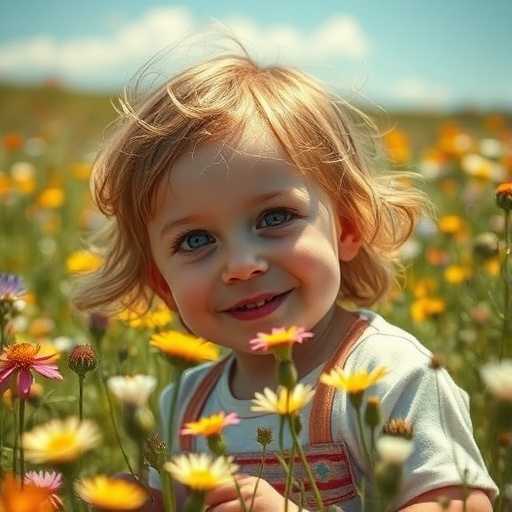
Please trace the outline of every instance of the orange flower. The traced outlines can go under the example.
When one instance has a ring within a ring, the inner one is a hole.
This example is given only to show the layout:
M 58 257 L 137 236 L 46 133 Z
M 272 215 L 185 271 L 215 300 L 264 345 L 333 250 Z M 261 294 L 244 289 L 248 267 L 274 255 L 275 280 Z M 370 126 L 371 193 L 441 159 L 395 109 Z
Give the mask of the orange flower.
M 464 220 L 460 216 L 454 215 L 447 215 L 440 218 L 438 224 L 439 230 L 443 233 L 451 235 L 455 235 L 460 233 L 464 230 L 465 226 Z
M 499 185 L 496 189 L 496 200 L 497 206 L 504 210 L 508 212 L 512 209 L 512 182 L 507 182 Z
M 64 203 L 65 197 L 64 191 L 60 188 L 56 187 L 49 187 L 42 191 L 38 199 L 38 204 L 44 208 L 52 209 L 56 209 L 61 207 Z
M 26 483 L 22 486 L 20 481 L 17 480 L 13 475 L 9 474 L 4 479 L 1 484 L 0 495 L 0 511 L 5 512 L 53 512 L 55 509 L 52 503 L 48 498 L 48 491 L 35 485 L 30 483 Z
M 11 132 L 4 135 L 3 144 L 4 148 L 8 151 L 16 151 L 20 149 L 23 145 L 23 138 L 20 133 L 15 132 Z

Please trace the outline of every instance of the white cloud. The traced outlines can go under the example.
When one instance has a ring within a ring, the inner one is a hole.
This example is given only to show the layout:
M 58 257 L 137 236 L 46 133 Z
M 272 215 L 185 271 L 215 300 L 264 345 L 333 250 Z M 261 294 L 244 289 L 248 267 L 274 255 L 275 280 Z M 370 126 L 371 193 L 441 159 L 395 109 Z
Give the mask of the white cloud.
M 420 104 L 432 108 L 440 108 L 446 106 L 453 98 L 451 91 L 445 86 L 439 84 L 431 83 L 424 79 L 416 76 L 408 76 L 400 79 L 392 86 L 389 93 L 389 97 L 393 100 L 407 104 Z
M 64 40 L 60 40 L 50 35 L 40 35 L 4 44 L 0 48 L 0 76 L 4 78 L 58 77 L 66 83 L 79 84 L 85 82 L 90 85 L 96 82 L 103 86 L 107 81 L 117 81 L 112 85 L 119 86 L 148 59 L 163 49 L 175 43 L 198 26 L 190 10 L 180 7 L 163 7 L 151 9 L 139 19 L 120 26 L 105 37 L 90 36 Z M 260 58 L 280 59 L 285 58 L 301 64 L 312 63 L 318 64 L 325 63 L 334 58 L 362 59 L 370 52 L 371 44 L 369 36 L 365 34 L 357 20 L 350 16 L 338 15 L 309 31 L 303 31 L 291 24 L 260 25 L 247 18 L 234 18 L 222 21 Z

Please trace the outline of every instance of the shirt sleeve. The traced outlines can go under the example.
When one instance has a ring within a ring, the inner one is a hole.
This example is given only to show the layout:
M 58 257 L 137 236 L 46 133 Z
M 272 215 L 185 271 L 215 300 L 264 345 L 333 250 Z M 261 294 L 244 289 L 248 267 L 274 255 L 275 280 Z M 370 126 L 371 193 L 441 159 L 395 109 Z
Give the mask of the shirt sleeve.
M 430 490 L 451 485 L 459 485 L 463 482 L 470 487 L 485 489 L 492 498 L 497 494 L 497 488 L 489 475 L 478 447 L 474 439 L 469 409 L 468 395 L 458 386 L 444 369 L 434 369 L 430 367 L 431 353 L 413 338 L 395 333 L 386 336 L 376 332 L 360 343 L 348 359 L 344 370 L 350 373 L 362 370 L 370 371 L 379 366 L 385 366 L 389 372 L 382 380 L 366 392 L 364 396 L 375 395 L 381 400 L 382 425 L 390 419 L 402 419 L 413 424 L 413 452 L 404 465 L 402 490 L 395 502 L 396 507 L 402 506 L 413 498 Z M 338 393 L 335 403 L 339 414 L 344 408 L 347 413 L 346 420 L 339 425 L 358 470 L 363 474 L 369 471 L 364 455 L 364 450 L 357 434 L 357 419 L 344 393 Z

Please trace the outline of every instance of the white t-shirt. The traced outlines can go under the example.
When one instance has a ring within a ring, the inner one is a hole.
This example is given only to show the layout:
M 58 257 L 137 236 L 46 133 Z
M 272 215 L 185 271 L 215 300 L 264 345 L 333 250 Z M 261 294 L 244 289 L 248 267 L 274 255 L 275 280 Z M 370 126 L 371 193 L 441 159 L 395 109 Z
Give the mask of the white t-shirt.
M 404 465 L 402 490 L 396 499 L 393 508 L 398 508 L 417 496 L 435 488 L 460 484 L 464 478 L 468 486 L 485 489 L 494 497 L 497 493 L 497 488 L 488 473 L 473 437 L 467 393 L 458 387 L 444 369 L 434 370 L 430 367 L 431 353 L 410 334 L 390 324 L 377 314 L 359 309 L 358 314 L 367 320 L 368 324 L 346 360 L 344 370 L 350 374 L 362 370 L 369 372 L 380 366 L 387 367 L 388 373 L 366 392 L 364 396 L 374 395 L 380 398 L 382 425 L 388 420 L 401 418 L 413 423 L 413 452 Z M 356 414 L 345 393 L 336 391 L 331 412 L 332 443 L 316 445 L 309 445 L 309 423 L 311 403 L 301 411 L 302 428 L 300 438 L 326 505 L 337 504 L 345 512 L 357 512 L 360 508 L 356 486 L 360 486 L 369 471 L 358 432 Z M 281 492 L 284 475 L 277 459 L 271 454 L 279 449 L 279 419 L 277 415 L 251 411 L 252 400 L 236 400 L 229 391 L 228 378 L 231 359 L 207 399 L 201 417 L 221 412 L 236 412 L 241 420 L 239 425 L 227 427 L 224 432 L 230 454 L 234 455 L 244 473 L 259 474 L 262 449 L 256 440 L 257 427 L 270 427 L 274 433 L 274 441 L 268 446 L 263 477 L 272 482 Z M 180 390 L 179 411 L 186 403 L 211 365 L 211 363 L 193 368 L 184 374 Z M 166 420 L 169 416 L 170 399 L 173 390 L 172 384 L 163 391 L 160 401 L 164 435 L 167 430 Z M 316 384 L 323 369 L 323 365 L 300 380 L 305 384 Z M 199 436 L 195 440 L 195 452 L 209 452 L 205 439 Z M 286 450 L 292 445 L 289 430 L 285 428 L 283 445 Z M 297 464 L 297 479 L 302 482 L 304 477 Z M 177 437 L 172 445 L 175 451 L 180 450 Z M 158 486 L 153 474 L 150 484 Z M 310 500 L 305 507 L 314 510 Z

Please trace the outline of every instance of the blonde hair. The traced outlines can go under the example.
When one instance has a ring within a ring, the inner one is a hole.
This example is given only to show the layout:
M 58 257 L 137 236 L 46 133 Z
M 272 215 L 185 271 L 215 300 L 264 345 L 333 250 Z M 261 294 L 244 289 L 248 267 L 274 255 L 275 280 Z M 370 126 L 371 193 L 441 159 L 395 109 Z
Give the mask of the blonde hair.
M 319 82 L 294 68 L 281 66 L 260 66 L 242 51 L 240 55 L 231 54 L 215 57 L 182 72 L 134 104 L 124 95 L 115 131 L 100 152 L 95 163 L 91 184 L 94 199 L 98 209 L 111 220 L 97 237 L 103 245 L 102 254 L 104 263 L 95 271 L 77 281 L 72 301 L 77 310 L 114 312 L 133 303 L 150 304 L 154 294 L 148 282 L 152 259 L 146 226 L 151 219 L 157 186 L 184 152 L 213 139 L 224 140 L 237 134 L 251 118 L 258 117 L 279 140 L 298 171 L 309 179 L 315 179 L 331 197 L 345 223 L 355 229 L 362 239 L 361 249 L 354 260 L 342 264 L 340 298 L 356 305 L 372 305 L 385 293 L 400 268 L 397 252 L 411 234 L 419 217 L 428 210 L 428 201 L 422 192 L 412 186 L 395 171 L 387 173 L 381 168 L 375 126 L 361 111 L 327 91 Z

